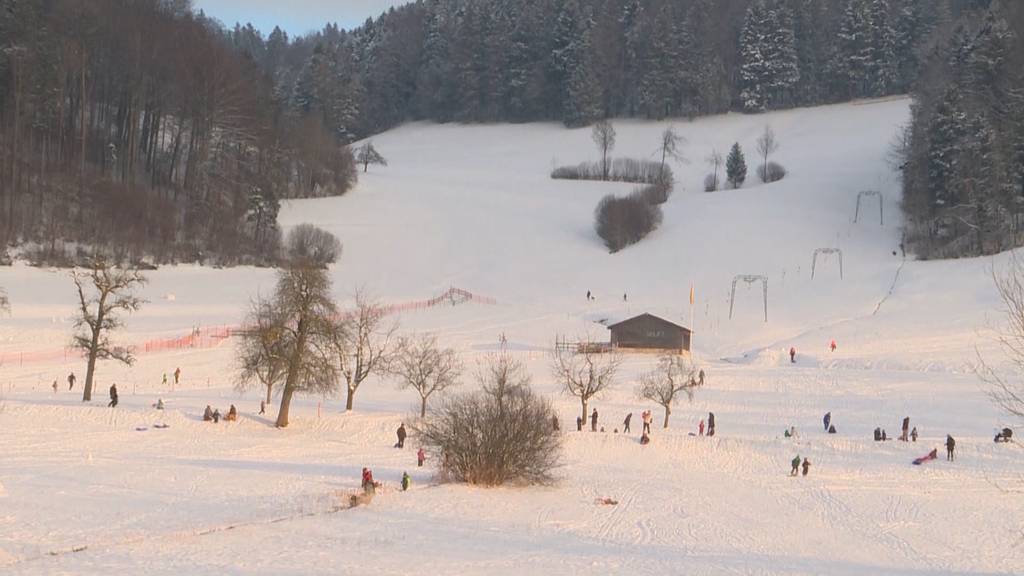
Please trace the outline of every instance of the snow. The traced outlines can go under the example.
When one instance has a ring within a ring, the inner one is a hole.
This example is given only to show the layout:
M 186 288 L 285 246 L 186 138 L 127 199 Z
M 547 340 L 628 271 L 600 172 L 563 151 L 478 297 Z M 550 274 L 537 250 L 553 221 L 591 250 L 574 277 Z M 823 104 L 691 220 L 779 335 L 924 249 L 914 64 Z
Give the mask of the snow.
M 100 364 L 96 401 L 80 403 L 84 365 L 62 351 L 72 330 L 73 288 L 65 273 L 17 265 L 0 271 L 13 310 L 0 327 L 0 572 L 7 574 L 409 574 L 691 573 L 696 574 L 1013 574 L 1024 565 L 1021 451 L 991 442 L 996 429 L 1017 423 L 995 408 L 970 368 L 977 349 L 988 358 L 1000 359 L 987 330 L 1000 318 L 989 272 L 1006 258 L 921 263 L 899 257 L 899 184 L 886 160 L 891 137 L 908 116 L 908 100 L 891 99 L 751 116 L 729 115 L 678 124 L 690 163 L 673 165 L 679 182 L 660 229 L 636 246 L 609 256 L 592 232 L 592 211 L 603 194 L 629 192 L 629 185 L 551 181 L 552 166 L 597 160 L 588 132 L 546 124 L 477 126 L 410 124 L 373 138 L 390 166 L 373 168 L 344 198 L 292 201 L 281 211 L 284 225 L 311 222 L 335 232 L 344 243 L 343 259 L 333 269 L 336 295 L 347 302 L 359 287 L 389 304 L 422 301 L 456 287 L 496 300 L 496 304 L 468 303 L 402 313 L 403 331 L 430 332 L 460 350 L 470 369 L 507 338 L 509 351 L 527 363 L 537 389 L 553 398 L 567 431 L 580 408 L 551 380 L 546 353 L 556 336 L 607 338 L 606 322 L 647 311 L 690 326 L 689 288 L 695 286 L 694 356 L 708 370 L 708 385 L 673 411 L 671 428 L 662 431 L 659 409 L 651 445 L 614 432 L 628 412 L 654 408 L 634 399 L 637 376 L 656 362 L 655 355 L 630 355 L 616 389 L 597 402 L 605 434 L 567 432 L 558 483 L 551 487 L 486 489 L 434 483 L 431 467 L 415 468 L 415 444 L 394 450 L 394 429 L 415 410 L 416 396 L 389 381 L 369 380 L 356 396 L 356 411 L 345 415 L 343 397 L 298 399 L 289 429 L 277 430 L 258 412 L 259 392 L 236 393 L 231 341 L 210 348 L 142 354 L 134 368 Z M 249 297 L 273 289 L 274 271 L 248 268 L 217 270 L 180 265 L 149 273 L 145 306 L 116 338 L 133 343 L 188 334 L 193 328 L 239 324 Z M 783 146 L 773 158 L 790 169 L 786 180 L 765 187 L 751 174 L 744 189 L 703 194 L 704 156 L 739 141 L 749 153 L 768 122 Z M 616 155 L 653 158 L 664 123 L 619 121 Z M 385 487 L 368 508 L 341 509 L 367 465 Z M 763 323 L 759 286 L 738 285 L 733 320 L 728 320 L 730 282 L 738 274 L 762 274 L 769 278 L 769 323 Z M 922 433 L 918 443 L 873 443 L 870 432 L 879 425 L 895 438 L 904 415 Z M 941 446 L 947 433 L 958 439 L 957 461 L 911 466 L 911 460 Z M 880 227 L 873 204 L 853 223 L 857 193 L 867 189 L 884 193 L 886 224 Z M 240 422 L 213 425 L 200 420 L 207 403 L 224 410 L 232 403 L 239 407 Z M 814 249 L 835 247 L 844 250 L 845 280 L 834 260 L 820 260 L 814 281 L 809 272 Z M 709 410 L 716 414 L 716 438 L 689 436 Z M 809 477 L 789 478 L 789 461 L 798 453 L 812 461 Z M 160 380 L 180 365 L 184 381 L 172 392 Z M 122 404 L 106 409 L 105 390 L 117 381 Z M 831 410 L 838 435 L 823 434 L 821 416 Z M 409 494 L 397 489 L 403 470 L 414 477 Z M 67 392 L 65 376 L 72 369 L 80 376 L 74 393 Z M 781 437 L 788 426 L 797 426 L 798 440 Z M 798 349 L 797 365 L 789 364 L 788 347 Z M 163 413 L 151 408 L 159 397 L 168 405 Z

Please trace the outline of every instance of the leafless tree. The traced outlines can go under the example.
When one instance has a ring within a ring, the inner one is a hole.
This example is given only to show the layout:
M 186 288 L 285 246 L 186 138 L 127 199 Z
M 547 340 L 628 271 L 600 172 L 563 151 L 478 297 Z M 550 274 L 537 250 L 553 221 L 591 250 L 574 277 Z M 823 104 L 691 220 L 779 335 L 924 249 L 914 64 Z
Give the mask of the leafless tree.
M 72 270 L 71 276 L 77 291 L 79 308 L 75 320 L 76 333 L 72 345 L 81 351 L 87 362 L 86 378 L 83 394 L 83 402 L 91 401 L 96 361 L 111 359 L 130 365 L 135 361 L 129 348 L 111 344 L 109 333 L 123 326 L 119 312 L 133 312 L 139 309 L 145 301 L 134 295 L 133 291 L 147 282 L 141 272 L 135 269 L 124 269 L 111 266 L 103 257 L 94 257 L 88 270 Z
M 695 377 L 695 368 L 687 357 L 676 354 L 668 354 L 660 357 L 657 368 L 643 375 L 637 390 L 638 398 L 655 402 L 665 409 L 664 428 L 668 428 L 671 409 L 681 393 L 685 393 L 692 402 L 694 390 L 698 384 Z
M 426 417 L 412 426 L 422 443 L 438 456 L 442 475 L 456 481 L 492 486 L 513 482 L 529 484 L 548 483 L 560 462 L 561 435 L 550 426 L 555 413 L 549 402 L 533 393 L 524 366 L 505 351 L 490 358 L 478 374 L 482 388 L 477 392 L 445 398 L 437 408 L 431 408 Z
M 330 264 L 336 262 L 342 251 L 342 246 L 339 240 L 332 234 L 311 224 L 305 223 L 297 226 L 289 232 L 286 242 L 286 258 L 292 265 L 305 266 L 311 266 L 325 268 Z
M 707 192 L 719 190 L 719 170 L 724 160 L 722 154 L 718 151 L 713 149 L 706 159 L 707 164 L 714 168 L 713 179 L 709 184 L 706 180 L 705 187 L 705 191 Z
M 607 120 L 602 120 L 595 124 L 592 130 L 592 139 L 601 154 L 602 159 L 601 163 L 602 175 L 602 180 L 607 181 L 609 178 L 609 174 L 611 165 L 609 157 L 610 153 L 614 149 L 616 141 L 616 132 L 611 122 Z
M 287 349 L 284 345 L 284 319 L 280 317 L 272 302 L 257 298 L 251 304 L 241 336 L 238 342 L 237 354 L 239 366 L 239 375 L 236 388 L 244 390 L 257 383 L 266 390 L 266 404 L 271 404 L 274 388 L 286 377 L 288 365 Z
M 355 299 L 355 308 L 343 314 L 333 342 L 333 347 L 339 366 L 339 370 L 346 383 L 346 412 L 353 409 L 354 397 L 359 387 L 371 374 L 386 374 L 398 343 L 396 335 L 398 328 L 397 322 L 385 326 L 386 310 L 368 298 L 362 292 L 357 292 Z
M 661 169 L 663 174 L 665 174 L 666 163 L 669 158 L 675 159 L 677 162 L 686 160 L 680 151 L 680 147 L 686 144 L 686 139 L 677 132 L 674 126 L 670 126 L 661 134 L 661 144 L 659 148 L 661 155 Z
M 760 174 L 762 181 L 766 183 L 771 182 L 768 170 L 768 159 L 769 155 L 777 151 L 780 146 L 777 140 L 773 129 L 770 125 L 766 125 L 765 129 L 761 136 L 757 139 L 757 150 L 763 161 L 762 168 Z
M 616 375 L 622 363 L 621 355 L 614 351 L 601 351 L 598 345 L 588 340 L 579 344 L 575 351 L 557 347 L 553 355 L 551 367 L 553 375 L 567 394 L 580 398 L 583 420 L 587 419 L 588 404 L 591 399 L 597 397 L 614 386 Z
M 279 350 L 272 359 L 279 353 L 285 374 L 276 426 L 280 428 L 288 427 L 290 404 L 295 392 L 331 393 L 337 389 L 338 374 L 331 348 L 335 336 L 337 308 L 331 296 L 331 282 L 325 269 L 309 266 L 293 266 L 279 271 L 275 294 L 269 307 L 256 307 L 257 314 L 265 315 L 256 324 L 265 326 L 268 333 L 257 337 L 268 339 L 277 335 Z
M 419 394 L 421 402 L 420 416 L 425 418 L 428 400 L 434 393 L 441 393 L 450 388 L 458 385 L 462 370 L 462 364 L 456 351 L 452 349 L 439 347 L 436 337 L 421 336 L 404 338 L 400 341 L 390 368 L 390 372 L 400 378 L 400 387 L 413 389 Z
M 992 276 L 1001 300 L 1005 324 L 993 330 L 994 336 L 1009 362 L 1013 365 L 1016 372 L 1024 371 L 1024 263 L 1012 252 L 1006 269 L 1001 275 L 997 270 L 993 270 Z M 1024 386 L 1019 378 L 1008 379 L 1002 375 L 984 359 L 979 350 L 976 371 L 981 380 L 988 388 L 988 392 L 993 401 L 1008 414 L 1020 418 L 1024 418 Z
M 368 166 L 372 164 L 387 166 L 387 161 L 376 149 L 373 145 L 372 141 L 368 141 L 361 146 L 356 148 L 355 155 L 356 162 L 364 166 L 364 172 L 368 172 Z

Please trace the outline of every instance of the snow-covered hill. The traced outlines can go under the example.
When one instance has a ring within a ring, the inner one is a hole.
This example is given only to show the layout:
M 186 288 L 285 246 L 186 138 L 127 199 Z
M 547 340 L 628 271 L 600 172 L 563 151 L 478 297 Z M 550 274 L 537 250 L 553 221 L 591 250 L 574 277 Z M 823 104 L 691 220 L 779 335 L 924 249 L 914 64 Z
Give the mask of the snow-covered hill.
M 894 99 L 750 116 L 731 115 L 677 123 L 690 163 L 673 165 L 678 183 L 660 229 L 639 244 L 610 256 L 592 231 L 593 208 L 604 194 L 629 192 L 629 185 L 551 181 L 551 167 L 597 159 L 588 131 L 551 125 L 479 126 L 411 124 L 373 138 L 390 165 L 364 174 L 357 189 L 346 197 L 290 202 L 280 216 L 286 227 L 308 221 L 333 231 L 344 243 L 344 256 L 332 270 L 339 299 L 361 287 L 389 304 L 423 300 L 455 286 L 496 300 L 402 313 L 403 329 L 432 332 L 462 351 L 470 366 L 504 337 L 569 424 L 578 409 L 549 376 L 546 353 L 556 336 L 608 338 L 602 322 L 648 311 L 690 325 L 689 290 L 694 285 L 695 355 L 709 372 L 710 382 L 646 448 L 619 434 L 567 434 L 562 482 L 551 488 L 483 490 L 430 484 L 430 469 L 414 470 L 413 454 L 391 449 L 393 431 L 414 401 L 390 382 L 373 381 L 359 391 L 356 414 L 343 414 L 338 398 L 304 398 L 288 431 L 273 430 L 254 410 L 258 397 L 233 392 L 232 347 L 142 355 L 137 367 L 100 366 L 100 386 L 120 382 L 123 404 L 114 412 L 47 386 L 81 364 L 58 353 L 70 334 L 73 292 L 66 274 L 18 266 L 0 271 L 14 310 L 0 325 L 0 531 L 0 567 L 6 573 L 186 573 L 507 574 L 616 573 L 869 574 L 1013 573 L 1024 566 L 1019 499 L 1021 451 L 991 443 L 992 430 L 1007 424 L 968 370 L 975 348 L 994 354 L 982 331 L 998 314 L 988 269 L 1003 259 L 921 263 L 900 257 L 899 181 L 887 161 L 890 141 L 908 116 L 909 100 Z M 151 273 L 147 304 L 120 338 L 134 342 L 186 332 L 194 327 L 238 323 L 250 295 L 272 289 L 272 270 L 178 268 Z M 704 194 L 705 157 L 714 149 L 724 153 L 736 140 L 745 148 L 752 175 L 744 189 Z M 361 466 L 371 466 L 392 489 L 404 469 L 415 473 L 412 493 L 387 491 L 368 508 L 334 513 L 340 493 L 355 488 Z M 609 430 L 645 407 L 633 397 L 634 382 L 655 358 L 630 357 L 617 389 L 596 404 Z M 617 156 L 653 158 L 665 123 L 617 121 Z M 756 183 L 754 141 L 769 123 L 783 146 L 773 159 L 790 169 L 787 179 L 769 186 Z M 940 444 L 948 432 L 959 438 L 959 461 L 915 468 L 908 462 Z M 923 435 L 917 444 L 871 442 L 871 430 L 883 426 L 893 434 L 907 414 Z M 728 319 L 731 282 L 740 273 L 768 277 L 768 323 L 763 322 L 760 287 L 738 285 L 733 320 Z M 244 417 L 238 424 L 212 426 L 197 420 L 203 406 L 237 404 Z M 885 224 L 880 225 L 877 204 L 867 203 L 858 224 L 853 222 L 857 194 L 868 189 L 884 194 Z M 708 410 L 716 413 L 720 433 L 713 439 L 688 436 Z M 812 459 L 809 478 L 787 478 L 788 462 L 797 452 Z M 844 278 L 834 257 L 809 273 L 815 248 L 843 250 Z M 174 393 L 160 386 L 160 377 L 180 365 L 186 384 Z M 820 416 L 831 409 L 840 434 L 821 434 Z M 781 438 L 782 428 L 795 425 L 802 434 L 797 442 Z M 169 402 L 166 416 L 149 407 L 160 396 Z M 136 432 L 160 418 L 171 428 Z M 784 352 L 792 345 L 800 352 L 794 367 Z M 618 506 L 596 506 L 598 497 L 616 498 Z M 47 359 L 19 362 L 21 351 Z

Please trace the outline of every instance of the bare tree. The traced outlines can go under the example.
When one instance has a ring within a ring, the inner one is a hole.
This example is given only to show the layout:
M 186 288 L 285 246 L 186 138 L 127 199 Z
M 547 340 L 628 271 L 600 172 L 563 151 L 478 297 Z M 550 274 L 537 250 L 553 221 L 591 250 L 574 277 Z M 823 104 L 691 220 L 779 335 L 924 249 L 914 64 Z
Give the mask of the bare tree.
M 610 169 L 611 165 L 609 157 L 610 153 L 614 149 L 616 141 L 616 132 L 610 121 L 606 120 L 602 120 L 595 124 L 592 130 L 592 139 L 602 156 L 601 164 L 602 174 L 602 180 L 606 182 L 609 178 Z
M 601 351 L 595 343 L 587 341 L 579 344 L 576 350 L 556 349 L 553 355 L 551 368 L 554 376 L 559 382 L 565 392 L 580 399 L 583 419 L 587 420 L 588 402 L 614 386 L 616 374 L 622 363 L 621 355 L 613 351 Z
M 780 145 L 777 140 L 773 129 L 770 125 L 766 125 L 765 129 L 761 136 L 757 139 L 757 151 L 764 161 L 760 171 L 761 180 L 766 183 L 770 182 L 768 170 L 768 159 L 769 155 L 777 151 Z
M 1011 253 L 1007 268 L 1003 274 L 993 269 L 992 276 L 1002 303 L 1002 312 L 1005 319 L 1005 325 L 994 329 L 995 338 L 1008 360 L 1017 372 L 1024 371 L 1024 264 L 1016 254 Z M 983 358 L 979 350 L 976 371 L 982 381 L 988 388 L 988 392 L 993 401 L 1007 413 L 1019 418 L 1024 418 L 1024 385 L 1019 378 L 1008 379 L 1003 376 Z
M 462 372 L 462 364 L 455 350 L 448 348 L 440 348 L 435 337 L 422 336 L 405 338 L 400 341 L 389 371 L 400 378 L 400 387 L 413 389 L 419 394 L 421 401 L 421 418 L 425 417 L 428 399 L 434 394 L 444 391 L 459 384 L 459 378 Z
M 714 170 L 713 175 L 713 179 L 710 184 L 706 183 L 705 191 L 716 191 L 719 187 L 719 171 L 723 161 L 723 155 L 718 151 L 713 149 L 711 153 L 707 156 L 706 161 Z
M 686 394 L 689 400 L 693 400 L 693 392 L 698 384 L 695 378 L 695 368 L 688 358 L 677 354 L 663 355 L 659 360 L 657 368 L 643 375 L 637 391 L 638 398 L 655 402 L 664 408 L 665 415 L 664 422 L 664 428 L 668 428 L 671 409 L 681 392 Z
M 551 482 L 553 470 L 560 464 L 561 436 L 550 424 L 556 414 L 548 401 L 533 392 L 524 366 L 505 351 L 489 358 L 478 374 L 482 389 L 476 392 L 443 399 L 439 407 L 431 409 L 425 418 L 412 426 L 418 437 L 438 457 L 443 475 L 456 481 L 493 486 L 513 482 L 532 484 Z
M 362 292 L 357 292 L 354 309 L 344 314 L 335 335 L 333 346 L 339 365 L 340 372 L 346 382 L 346 412 L 353 409 L 354 397 L 359 387 L 367 377 L 373 374 L 383 374 L 387 372 L 397 344 L 396 334 L 398 327 L 397 322 L 388 326 L 384 325 L 386 310 L 370 300 Z
M 330 264 L 336 262 L 342 251 L 341 242 L 332 234 L 311 224 L 303 223 L 292 229 L 287 236 L 286 245 L 286 258 L 292 265 L 303 266 L 309 266 L 325 268 Z
M 661 134 L 661 144 L 659 150 L 661 154 L 661 171 L 664 178 L 667 159 L 671 158 L 681 162 L 686 160 L 678 148 L 686 143 L 686 138 L 677 133 L 674 126 L 670 126 Z
M 373 145 L 372 141 L 368 141 L 356 149 L 355 156 L 356 162 L 364 166 L 364 172 L 368 172 L 368 166 L 372 164 L 387 166 L 387 161 L 376 149 Z
M 331 296 L 331 282 L 325 269 L 309 266 L 292 266 L 279 272 L 277 285 L 272 304 L 264 307 L 256 307 L 255 312 L 262 316 L 255 324 L 265 326 L 266 333 L 256 337 L 262 339 L 277 337 L 276 350 L 263 361 L 280 362 L 285 374 L 276 426 L 280 428 L 288 427 L 290 404 L 295 392 L 329 393 L 337 389 L 338 375 L 331 347 L 336 334 L 338 310 Z M 266 366 L 261 368 L 268 373 L 277 367 Z M 241 363 L 244 369 L 244 357 Z
M 272 302 L 258 298 L 252 302 L 246 318 L 245 326 L 238 343 L 237 354 L 239 366 L 239 377 L 236 387 L 240 390 L 248 389 L 254 382 L 265 388 L 267 405 L 271 403 L 274 388 L 286 377 L 288 365 L 288 359 L 284 336 L 285 322 Z
M 104 258 L 95 257 L 87 271 L 75 270 L 70 273 L 76 287 L 79 307 L 75 322 L 76 333 L 72 345 L 81 351 L 87 360 L 86 378 L 83 394 L 83 402 L 91 401 L 96 361 L 112 359 L 128 365 L 133 364 L 134 358 L 129 348 L 112 344 L 109 339 L 109 333 L 123 326 L 123 321 L 118 313 L 123 311 L 130 313 L 138 310 L 145 301 L 134 295 L 132 291 L 148 282 L 137 269 L 124 269 L 111 266 Z

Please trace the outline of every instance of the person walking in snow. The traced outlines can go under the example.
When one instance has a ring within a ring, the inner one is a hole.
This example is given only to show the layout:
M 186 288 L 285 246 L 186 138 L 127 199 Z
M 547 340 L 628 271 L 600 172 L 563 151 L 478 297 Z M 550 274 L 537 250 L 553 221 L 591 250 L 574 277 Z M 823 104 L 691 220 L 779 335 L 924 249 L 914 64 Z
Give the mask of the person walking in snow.
M 703 369 L 700 369 L 699 373 L 698 374 L 698 386 L 704 386 L 705 380 L 705 373 Z
M 401 483 L 402 489 L 403 491 L 407 491 L 411 484 L 411 478 L 407 472 L 403 472 Z
M 590 290 L 588 290 L 586 294 L 586 297 L 589 302 L 592 298 L 592 294 Z
M 912 430 L 910 434 L 910 439 L 911 437 L 912 442 L 916 442 L 918 438 L 918 433 L 915 425 Z
M 261 399 L 259 415 L 260 414 L 261 415 L 265 414 L 266 410 L 266 401 Z
M 67 379 L 69 386 L 69 391 L 71 391 L 76 381 L 76 378 L 73 372 L 68 375 Z
M 805 478 L 808 474 L 809 468 L 811 464 L 807 458 L 805 457 L 802 464 L 802 474 Z
M 56 378 L 53 382 L 52 387 L 54 394 L 56 394 L 58 389 L 58 383 Z
M 791 359 L 791 363 L 795 363 L 795 358 L 796 352 L 795 347 L 791 347 L 789 351 L 790 359 Z
M 598 417 L 598 412 L 595 407 L 592 413 L 590 418 L 591 422 L 591 431 L 596 433 L 597 429 Z
M 631 421 L 632 413 L 628 413 L 626 417 L 625 416 L 624 424 L 623 433 L 629 433 L 630 431 L 630 425 Z
M 947 461 L 954 461 L 954 452 L 956 443 L 954 439 L 951 435 L 947 435 L 946 443 L 947 453 Z
M 702 418 L 699 422 L 698 431 L 698 435 L 700 436 L 704 436 L 705 428 L 705 422 Z
M 902 422 L 901 433 L 900 440 L 906 442 L 908 441 L 909 429 L 909 425 L 910 421 L 909 417 L 905 417 Z
M 798 454 L 791 462 L 792 467 L 790 476 L 791 474 L 792 478 L 797 476 L 799 472 L 799 468 L 802 460 L 800 455 Z
M 402 422 L 396 432 L 398 440 L 395 446 L 397 448 L 404 448 L 404 443 L 407 435 L 406 430 Z
M 112 384 L 109 390 L 110 401 L 108 405 L 110 407 L 116 407 L 118 403 L 118 393 L 117 389 L 116 384 Z
M 177 367 L 173 373 L 175 386 L 179 385 L 180 379 L 181 371 L 180 367 Z
M 219 409 L 215 409 L 212 416 L 214 424 L 215 423 L 219 423 L 220 419 L 221 419 L 221 414 L 219 411 Z
M 830 345 L 830 350 L 831 352 L 835 352 L 837 348 L 837 345 L 835 339 L 832 339 Z
M 167 386 L 168 382 L 167 374 L 165 372 L 162 377 L 162 386 Z
M 642 412 L 642 433 L 650 433 L 652 420 L 652 415 L 650 410 L 646 410 Z
M 708 418 L 708 423 L 707 436 L 712 437 L 715 435 L 715 430 L 716 426 L 715 421 L 715 415 L 709 411 Z
M 823 420 L 824 429 L 827 433 L 828 432 L 830 425 L 832 416 L 830 411 L 824 415 Z
M 576 420 L 577 426 L 577 431 L 582 431 L 583 419 L 581 416 L 577 416 Z
M 426 459 L 426 455 L 424 449 L 420 446 L 417 453 L 417 461 L 418 467 L 422 467 Z

